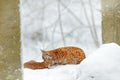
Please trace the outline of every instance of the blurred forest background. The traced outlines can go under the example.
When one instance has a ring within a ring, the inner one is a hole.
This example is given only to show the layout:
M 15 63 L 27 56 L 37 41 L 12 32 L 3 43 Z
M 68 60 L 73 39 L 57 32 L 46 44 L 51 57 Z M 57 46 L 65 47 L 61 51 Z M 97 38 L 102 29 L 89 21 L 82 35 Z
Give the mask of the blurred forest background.
M 41 49 L 48 50 L 58 48 L 56 47 L 70 46 L 70 45 L 79 47 L 83 48 L 86 52 L 86 54 L 99 47 L 102 42 L 101 33 L 101 0 L 35 0 L 37 1 L 29 0 L 20 0 L 20 6 L 21 26 L 21 33 L 22 49 L 23 61 L 27 61 L 32 59 L 41 60 L 40 56 L 41 56 L 40 48 Z

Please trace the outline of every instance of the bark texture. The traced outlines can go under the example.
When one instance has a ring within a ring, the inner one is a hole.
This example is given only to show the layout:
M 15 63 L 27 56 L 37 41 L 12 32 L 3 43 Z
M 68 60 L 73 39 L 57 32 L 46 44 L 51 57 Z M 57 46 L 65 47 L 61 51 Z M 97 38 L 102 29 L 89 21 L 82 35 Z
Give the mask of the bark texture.
M 102 31 L 103 43 L 115 42 L 119 44 L 120 46 L 120 0 L 102 0 Z
M 19 9 L 18 4 L 19 6 L 19 0 L 0 0 L 0 80 L 21 80 L 21 74 L 20 67 L 21 69 L 20 56 L 20 29 L 19 25 L 20 27 L 19 13 Z

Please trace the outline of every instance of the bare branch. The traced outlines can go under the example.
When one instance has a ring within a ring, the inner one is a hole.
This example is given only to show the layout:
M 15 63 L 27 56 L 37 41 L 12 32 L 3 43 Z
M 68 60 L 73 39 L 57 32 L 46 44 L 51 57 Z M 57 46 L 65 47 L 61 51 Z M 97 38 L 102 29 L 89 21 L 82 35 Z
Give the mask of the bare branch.
M 67 7 L 64 3 L 60 2 L 62 6 L 63 7 L 76 19 L 79 23 L 80 25 L 84 25 L 80 19 Z
M 57 27 L 56 25 L 58 24 L 53 24 L 55 25 L 52 32 L 52 47 L 54 50 L 54 37 L 55 31 Z
M 41 13 L 42 13 L 42 16 L 41 16 L 41 27 L 42 27 L 42 30 L 45 30 L 43 29 L 44 28 L 44 21 L 45 19 L 44 19 L 44 9 L 45 9 L 44 0 L 42 0 L 42 12 Z M 45 43 L 44 40 L 42 40 L 42 47 L 44 48 L 45 47 Z M 45 39 L 45 34 L 43 33 L 43 39 Z M 44 32 L 44 31 L 43 31 Z
M 85 17 L 88 23 L 91 34 L 92 38 L 93 39 L 96 46 L 97 48 L 98 46 L 98 44 L 96 43 L 98 43 L 95 36 L 93 35 L 95 34 L 92 26 L 89 20 L 89 17 L 88 17 L 86 8 L 85 8 L 83 0 L 81 0 L 81 5 L 83 6 L 84 14 L 85 12 Z
M 62 38 L 64 46 L 65 46 L 66 42 L 65 41 L 64 35 L 62 22 L 61 17 L 61 12 L 60 5 L 61 1 L 59 0 L 58 1 L 58 15 L 60 28 Z
M 92 0 L 89 0 L 90 8 L 91 12 L 92 22 L 93 31 L 94 33 L 93 32 L 95 42 L 97 47 L 99 47 L 100 46 L 97 35 L 96 29 L 95 26 L 96 28 L 95 23 L 94 16 L 93 7 L 91 1 Z

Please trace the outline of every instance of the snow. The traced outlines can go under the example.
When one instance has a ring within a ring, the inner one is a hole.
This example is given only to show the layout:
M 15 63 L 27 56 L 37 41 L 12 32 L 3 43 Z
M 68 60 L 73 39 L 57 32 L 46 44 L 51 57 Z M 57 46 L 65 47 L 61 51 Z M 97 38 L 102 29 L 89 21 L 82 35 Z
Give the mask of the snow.
M 79 77 L 78 80 L 119 80 L 120 78 L 120 61 L 119 63 L 120 59 L 120 46 L 118 46 L 118 45 L 114 43 L 109 43 L 111 44 L 105 44 L 103 45 L 97 50 L 92 54 L 86 58 L 83 62 L 83 63 L 80 64 L 80 69 L 79 67 L 80 72 L 82 72 Z
M 119 63 L 120 59 L 120 46 L 115 43 L 110 43 L 108 44 L 104 44 L 99 48 L 88 56 L 87 57 L 87 58 L 83 60 L 80 64 L 76 65 L 61 65 L 55 66 L 50 69 L 30 70 L 32 69 L 24 69 L 24 80 L 54 80 L 52 79 L 57 80 L 119 80 L 120 78 L 120 61 Z
M 61 80 L 76 80 L 76 68 L 75 67 L 79 66 L 77 65 L 66 65 L 62 66 L 54 66 L 56 67 L 49 69 L 37 70 L 33 71 L 35 70 L 25 69 L 24 68 L 24 72 L 25 76 L 24 74 L 24 80 L 40 80 L 38 79 L 42 80 L 40 79 L 45 80 L 54 80 L 52 79 Z

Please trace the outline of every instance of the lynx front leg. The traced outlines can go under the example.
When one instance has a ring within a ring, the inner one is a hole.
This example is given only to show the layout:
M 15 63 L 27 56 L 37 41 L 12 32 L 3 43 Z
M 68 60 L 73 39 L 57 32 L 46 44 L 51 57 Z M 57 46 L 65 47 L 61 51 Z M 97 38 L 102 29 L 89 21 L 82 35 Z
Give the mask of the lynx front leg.
M 36 69 L 41 69 L 48 68 L 48 66 L 46 62 L 38 62 L 31 60 L 31 61 L 24 63 L 24 68 L 27 68 L 35 70 Z

